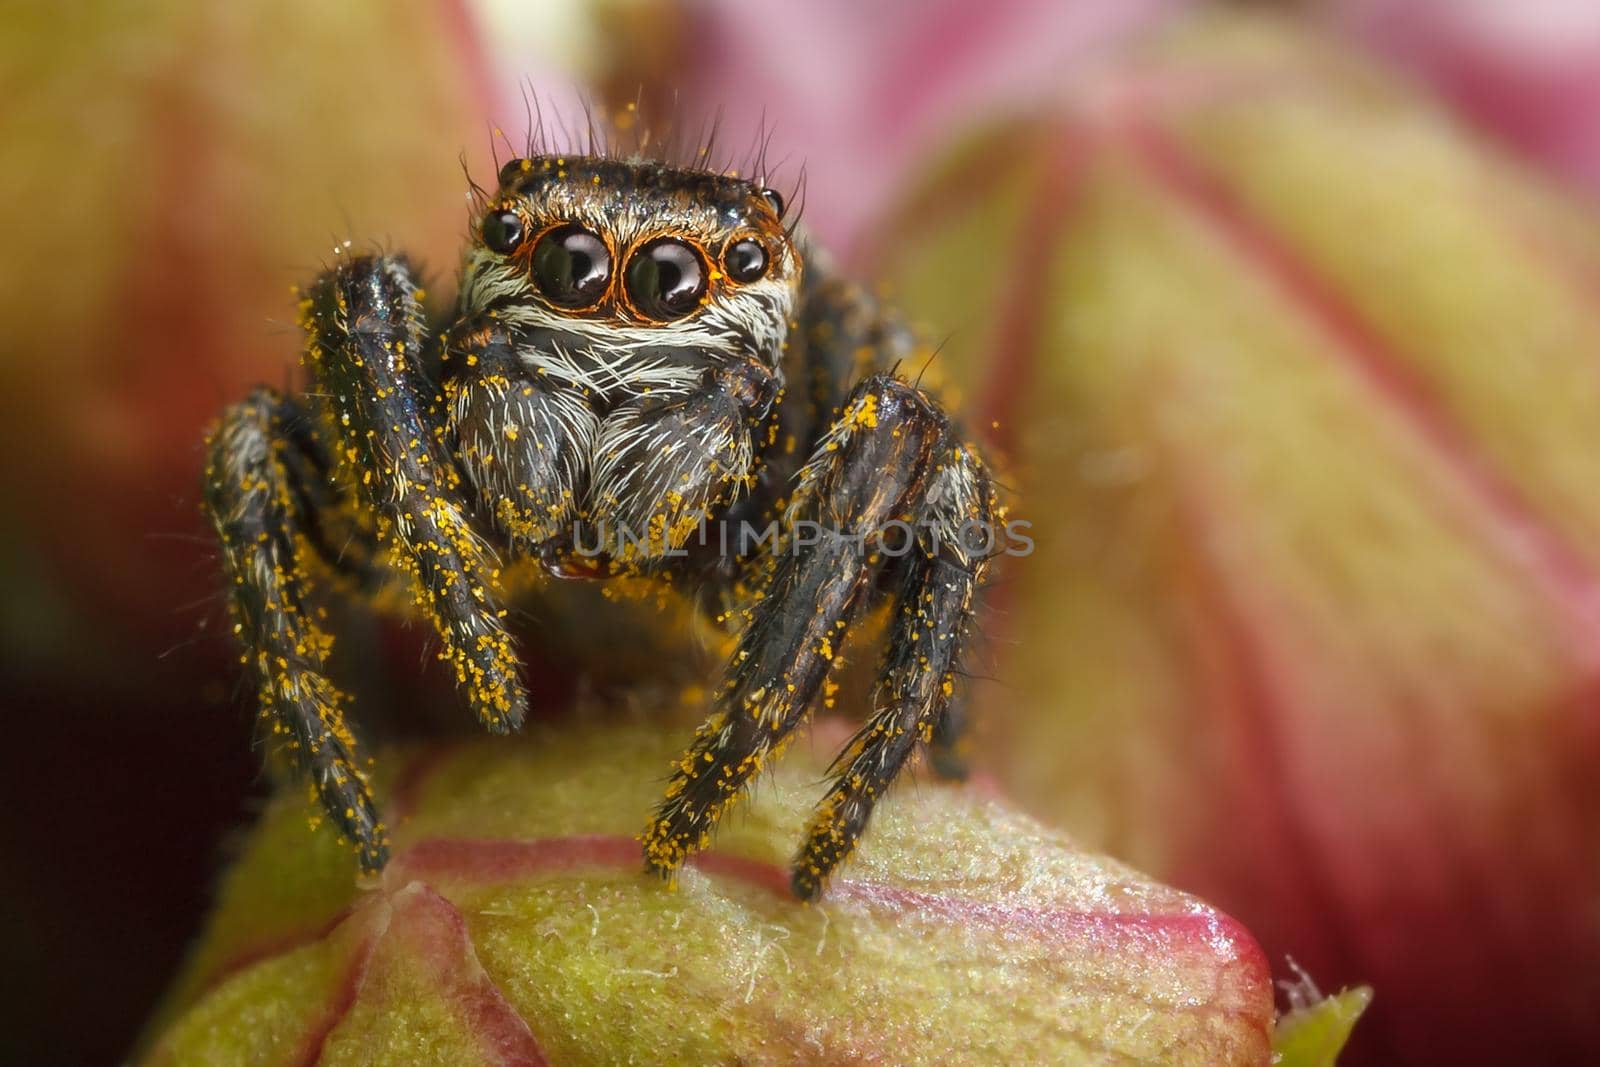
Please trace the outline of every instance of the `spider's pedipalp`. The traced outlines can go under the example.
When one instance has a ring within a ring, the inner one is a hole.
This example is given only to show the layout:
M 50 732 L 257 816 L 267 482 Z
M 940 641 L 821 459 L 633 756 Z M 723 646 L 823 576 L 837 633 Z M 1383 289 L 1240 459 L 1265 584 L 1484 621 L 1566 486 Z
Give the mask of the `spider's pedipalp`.
M 447 352 L 448 365 L 476 361 L 470 371 L 452 368 L 443 388 L 451 409 L 449 438 L 458 461 L 478 493 L 479 503 L 515 552 L 531 553 L 541 544 L 568 532 L 588 488 L 591 456 L 600 424 L 592 409 L 572 390 L 549 389 L 546 382 L 526 373 L 502 332 L 493 330 L 487 339 L 474 339 L 457 352 Z
M 696 387 L 679 391 L 653 392 L 613 412 L 604 424 L 596 449 L 591 518 L 610 541 L 625 530 L 630 534 L 612 549 L 619 561 L 658 560 L 681 545 L 717 507 L 730 501 L 748 487 L 755 455 L 753 431 L 766 416 L 775 387 L 773 376 L 763 368 L 748 365 L 708 371 Z

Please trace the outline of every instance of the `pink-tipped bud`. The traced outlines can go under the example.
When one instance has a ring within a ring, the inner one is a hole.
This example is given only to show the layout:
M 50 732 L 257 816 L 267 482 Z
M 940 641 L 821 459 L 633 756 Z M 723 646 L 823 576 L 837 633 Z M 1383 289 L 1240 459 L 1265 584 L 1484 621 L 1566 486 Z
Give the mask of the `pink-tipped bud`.
M 1252 936 L 1223 913 L 1075 846 L 1062 836 L 973 791 L 923 782 L 886 802 L 859 853 L 818 904 L 802 905 L 789 894 L 786 868 L 824 769 L 799 746 L 765 782 L 748 810 L 670 887 L 646 874 L 633 832 L 656 799 L 660 769 L 682 740 L 672 730 L 593 727 L 393 755 L 385 801 L 394 828 L 394 857 L 380 879 L 357 886 L 351 854 L 326 828 L 310 834 L 304 790 L 290 789 L 270 808 L 223 884 L 217 909 L 141 1060 L 150 1065 L 230 1062 L 339 1063 L 1069 1063 L 1109 1057 L 1130 1062 L 1267 1063 L 1273 1011 L 1268 968 Z

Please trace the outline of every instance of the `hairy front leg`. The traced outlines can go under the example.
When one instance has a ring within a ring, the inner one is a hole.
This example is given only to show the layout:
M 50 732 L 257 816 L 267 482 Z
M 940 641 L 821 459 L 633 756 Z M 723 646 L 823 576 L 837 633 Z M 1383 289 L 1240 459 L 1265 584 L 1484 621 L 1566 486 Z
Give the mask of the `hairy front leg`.
M 862 382 L 800 479 L 789 541 L 778 547 L 769 583 L 751 608 L 714 711 L 674 769 L 665 800 L 642 837 L 647 865 L 668 876 L 691 854 L 707 845 L 713 829 L 757 771 L 803 720 L 845 641 L 850 624 L 864 601 L 877 565 L 872 542 L 891 520 L 908 520 L 933 471 L 929 460 L 943 432 L 942 420 L 928 417 L 928 403 L 913 387 L 886 375 Z
M 442 642 L 441 657 L 453 666 L 457 684 L 486 728 L 503 733 L 521 724 L 528 706 L 517 659 L 497 596 L 498 570 L 492 555 L 470 527 L 458 473 L 443 443 L 443 405 L 418 370 L 423 346 L 421 312 L 407 264 L 395 257 L 357 257 L 320 276 L 302 307 L 302 324 L 308 333 L 307 357 L 317 392 L 327 398 L 330 433 L 340 442 L 341 471 L 379 521 L 378 534 L 393 546 L 392 561 L 412 577 L 416 602 Z
M 819 894 L 826 879 L 855 849 L 875 807 L 918 749 L 926 746 L 938 773 L 963 770 L 951 764 L 962 708 L 959 703 L 960 657 L 967 643 L 989 561 L 997 547 L 999 512 L 987 474 L 973 451 L 952 438 L 947 424 L 930 456 L 931 473 L 912 509 L 921 535 L 908 556 L 898 588 L 893 591 L 894 610 L 870 717 L 834 762 L 835 780 L 815 811 L 793 869 L 792 884 L 796 895 L 809 900 Z M 943 423 L 943 416 L 930 406 L 920 417 Z

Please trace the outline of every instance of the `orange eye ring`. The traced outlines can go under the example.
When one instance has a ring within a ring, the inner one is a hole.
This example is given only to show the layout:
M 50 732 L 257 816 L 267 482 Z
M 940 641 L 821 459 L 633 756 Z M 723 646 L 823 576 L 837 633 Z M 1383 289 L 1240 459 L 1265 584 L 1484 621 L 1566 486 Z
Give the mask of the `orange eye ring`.
M 643 318 L 663 322 L 684 318 L 702 306 L 708 293 L 711 274 L 705 254 L 697 244 L 678 236 L 662 235 L 643 242 L 631 251 L 624 269 L 622 290 L 629 307 Z
M 579 224 L 569 222 L 552 227 L 542 232 L 534 243 L 529 258 L 529 271 L 535 286 L 543 297 L 555 306 L 570 310 L 585 310 L 597 306 L 610 290 L 613 271 L 613 259 L 611 248 L 602 235 Z
M 747 284 L 758 280 L 765 275 L 771 264 L 771 256 L 765 244 L 755 233 L 745 233 L 730 238 L 723 250 L 722 258 L 723 272 L 736 283 Z

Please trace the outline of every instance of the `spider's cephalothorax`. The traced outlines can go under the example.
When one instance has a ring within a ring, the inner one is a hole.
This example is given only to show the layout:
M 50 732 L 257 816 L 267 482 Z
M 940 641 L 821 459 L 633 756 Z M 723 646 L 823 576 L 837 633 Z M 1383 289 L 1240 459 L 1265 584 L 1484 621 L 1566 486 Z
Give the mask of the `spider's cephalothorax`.
M 515 729 L 527 709 L 516 653 L 504 623 L 502 563 L 533 559 L 560 576 L 641 575 L 720 591 L 715 610 L 738 624 L 737 645 L 710 716 L 681 760 L 642 841 L 647 865 L 667 875 L 699 848 L 760 766 L 806 717 L 861 611 L 885 596 L 893 601 L 884 662 L 868 719 L 843 754 L 793 869 L 794 891 L 811 898 L 857 841 L 876 801 L 922 743 L 943 751 L 957 735 L 957 662 L 993 546 L 998 510 L 984 464 L 934 400 L 894 371 L 916 349 L 910 334 L 861 289 L 803 262 L 776 193 L 734 177 L 643 160 L 538 156 L 506 164 L 474 227 L 453 319 L 429 336 L 408 264 L 394 256 L 349 257 L 318 278 L 301 303 L 310 389 L 292 398 L 264 388 L 226 412 L 210 439 L 204 501 L 223 545 L 236 629 L 258 684 L 261 709 L 369 870 L 385 863 L 388 843 L 344 717 L 345 699 L 324 676 L 331 640 L 319 627 L 313 586 L 335 573 L 353 576 L 362 588 L 401 587 L 431 624 L 465 698 L 490 730 Z
M 482 243 L 469 252 L 460 297 L 460 319 L 445 339 L 446 392 L 461 465 L 500 529 L 519 551 L 537 552 L 554 566 L 573 559 L 575 548 L 615 547 L 598 561 L 637 564 L 678 546 L 708 512 L 748 487 L 782 381 L 782 355 L 800 284 L 801 260 L 784 230 L 773 200 L 749 183 L 717 175 L 600 159 L 543 157 L 508 164 L 481 228 Z

